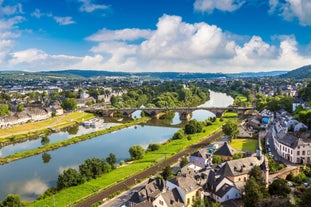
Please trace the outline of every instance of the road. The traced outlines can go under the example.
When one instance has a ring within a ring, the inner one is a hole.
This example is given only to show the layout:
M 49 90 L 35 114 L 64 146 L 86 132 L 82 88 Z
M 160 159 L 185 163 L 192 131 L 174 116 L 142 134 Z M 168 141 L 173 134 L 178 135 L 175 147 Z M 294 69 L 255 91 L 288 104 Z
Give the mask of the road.
M 118 191 L 123 192 L 121 191 L 127 190 L 128 187 L 131 186 L 135 185 L 137 180 L 144 180 L 155 174 L 161 170 L 165 167 L 172 164 L 173 163 L 177 162 L 179 158 L 195 151 L 207 145 L 219 137 L 223 135 L 222 131 L 214 134 L 197 144 L 193 145 L 189 147 L 183 151 L 178 153 L 158 164 L 149 168 L 142 172 L 117 184 L 105 190 L 104 190 L 97 194 L 76 205 L 78 207 L 89 207 L 94 203 L 101 201 L 105 198 L 106 198 L 110 195 Z

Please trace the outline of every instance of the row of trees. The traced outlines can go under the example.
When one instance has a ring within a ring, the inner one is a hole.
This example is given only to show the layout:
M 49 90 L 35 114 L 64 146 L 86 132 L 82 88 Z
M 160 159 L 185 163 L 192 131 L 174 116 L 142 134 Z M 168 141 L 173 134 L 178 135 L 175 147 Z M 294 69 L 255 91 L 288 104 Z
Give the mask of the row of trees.
M 267 97 L 261 94 L 258 94 L 257 97 L 257 101 L 256 106 L 257 110 L 262 111 L 260 110 L 266 109 L 271 110 L 269 111 L 275 112 L 281 109 L 283 109 L 289 112 L 292 112 L 292 104 L 294 100 L 294 98 L 290 96 L 278 95 L 280 96 L 271 97 Z
M 180 82 L 175 81 L 173 82 L 166 82 L 160 85 L 156 86 L 150 86 L 150 85 L 143 87 L 128 88 L 126 93 L 121 97 L 116 96 L 112 96 L 111 100 L 111 104 L 115 107 L 139 107 L 143 105 L 151 107 L 167 107 L 190 106 L 194 106 L 203 103 L 209 99 L 209 92 L 207 88 L 198 87 L 193 84 L 186 87 Z
M 63 171 L 63 173 L 59 175 L 57 182 L 57 190 L 59 190 L 72 186 L 76 186 L 81 184 L 91 179 L 95 179 L 102 175 L 103 174 L 110 172 L 111 170 L 115 168 L 115 163 L 116 165 L 117 160 L 116 156 L 112 153 L 110 153 L 108 157 L 104 159 L 95 158 L 91 158 L 86 160 L 80 165 L 79 166 L 79 171 L 75 169 L 71 168 L 67 169 L 68 170 Z

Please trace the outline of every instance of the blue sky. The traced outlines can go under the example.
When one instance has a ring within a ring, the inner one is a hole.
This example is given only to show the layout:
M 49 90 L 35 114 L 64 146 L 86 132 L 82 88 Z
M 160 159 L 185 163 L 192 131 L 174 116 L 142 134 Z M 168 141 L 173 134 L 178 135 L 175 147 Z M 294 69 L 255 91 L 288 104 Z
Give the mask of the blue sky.
M 0 0 L 0 70 L 23 70 L 27 71 L 77 69 L 85 69 L 134 72 L 176 71 L 181 72 L 225 72 L 223 73 L 270 71 L 275 70 L 289 70 L 311 63 L 311 0 L 305 0 L 43 0 Z

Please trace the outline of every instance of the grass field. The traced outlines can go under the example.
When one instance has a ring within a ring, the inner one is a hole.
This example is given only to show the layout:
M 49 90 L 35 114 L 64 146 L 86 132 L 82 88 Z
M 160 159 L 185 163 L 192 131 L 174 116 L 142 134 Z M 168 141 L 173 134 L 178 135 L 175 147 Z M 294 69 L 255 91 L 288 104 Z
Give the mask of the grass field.
M 238 150 L 251 152 L 255 153 L 256 152 L 256 148 L 257 146 L 258 140 L 254 139 L 242 139 L 236 138 L 238 139 L 233 139 L 230 144 L 230 146 Z
M 90 181 L 78 186 L 68 188 L 61 191 L 53 196 L 45 198 L 46 199 L 36 201 L 30 204 L 30 206 L 53 206 L 55 200 L 55 206 L 66 206 L 73 203 L 78 200 L 99 191 L 99 190 L 107 188 L 112 185 L 138 173 L 147 168 L 185 149 L 189 146 L 200 141 L 205 139 L 209 135 L 213 133 L 221 130 L 221 126 L 224 122 L 220 122 L 218 118 L 212 125 L 204 127 L 204 132 L 191 135 L 191 140 L 186 139 L 188 135 L 184 135 L 183 139 L 176 140 L 172 140 L 165 143 L 160 146 L 159 150 L 151 152 L 146 153 L 143 159 L 135 161 L 131 164 L 119 168 L 94 180 Z
M 35 122 L 28 123 L 21 125 L 17 125 L 9 128 L 1 129 L 0 130 L 0 138 L 3 138 L 21 134 L 26 134 L 30 132 L 38 131 L 49 128 L 53 128 L 56 129 L 71 125 L 76 122 L 80 122 L 87 119 L 94 117 L 94 115 L 92 114 L 87 113 L 83 112 L 71 112 L 73 113 L 69 113 L 46 120 Z

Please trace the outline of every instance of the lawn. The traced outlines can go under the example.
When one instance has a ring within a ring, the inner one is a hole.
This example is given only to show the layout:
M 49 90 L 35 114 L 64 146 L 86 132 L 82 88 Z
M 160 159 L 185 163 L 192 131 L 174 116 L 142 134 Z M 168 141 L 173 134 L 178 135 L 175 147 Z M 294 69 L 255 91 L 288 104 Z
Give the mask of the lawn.
M 94 116 L 93 114 L 89 114 L 84 112 L 71 112 L 73 113 L 69 113 L 49 119 L 41 121 L 28 123 L 21 125 L 17 125 L 9 128 L 1 129 L 0 130 L 0 138 L 21 134 L 27 134 L 27 133 L 41 130 L 49 128 L 60 128 L 71 125 L 72 123 L 76 122 L 80 122 L 84 119 L 88 119 Z
M 244 139 L 236 138 L 238 139 L 233 139 L 230 144 L 230 146 L 238 150 L 251 152 L 255 153 L 256 151 L 256 149 L 258 141 L 257 139 Z

